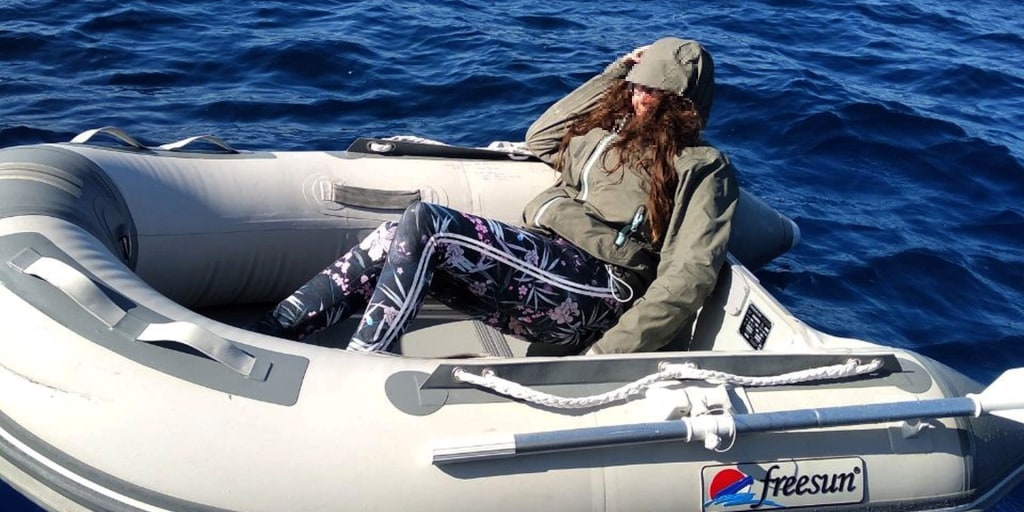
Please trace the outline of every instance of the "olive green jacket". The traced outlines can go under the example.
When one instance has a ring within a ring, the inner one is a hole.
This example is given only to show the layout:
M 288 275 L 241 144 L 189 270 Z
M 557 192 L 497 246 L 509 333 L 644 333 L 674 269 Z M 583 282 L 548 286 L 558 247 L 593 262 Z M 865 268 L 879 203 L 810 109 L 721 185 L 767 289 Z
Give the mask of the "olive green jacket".
M 679 177 L 672 214 L 660 247 L 645 242 L 646 237 L 629 237 L 620 248 L 614 243 L 621 229 L 631 223 L 639 205 L 646 204 L 647 190 L 642 177 L 631 171 L 607 173 L 618 161 L 617 151 L 608 148 L 610 132 L 596 129 L 570 140 L 564 170 L 556 184 L 541 193 L 524 208 L 523 221 L 527 226 L 552 232 L 572 242 L 596 258 L 629 270 L 634 279 L 628 279 L 638 297 L 617 323 L 590 350 L 594 353 L 618 353 L 657 350 L 675 339 L 711 292 L 726 256 L 732 218 L 739 191 L 733 169 L 725 156 L 711 146 L 689 147 L 676 157 L 675 164 Z M 527 131 L 526 142 L 532 152 L 550 165 L 558 154 L 562 138 L 573 119 L 595 106 L 601 96 L 614 81 L 624 78 L 629 68 L 620 57 L 605 70 L 550 107 Z

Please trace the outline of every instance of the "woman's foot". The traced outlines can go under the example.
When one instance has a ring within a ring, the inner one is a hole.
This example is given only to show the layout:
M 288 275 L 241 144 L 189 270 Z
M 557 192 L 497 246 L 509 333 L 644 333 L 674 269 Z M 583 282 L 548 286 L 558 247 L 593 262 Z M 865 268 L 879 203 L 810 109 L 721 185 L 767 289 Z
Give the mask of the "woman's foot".
M 272 311 L 266 313 L 256 322 L 247 327 L 248 330 L 262 334 L 282 338 L 291 339 L 287 332 L 286 328 L 280 323 Z

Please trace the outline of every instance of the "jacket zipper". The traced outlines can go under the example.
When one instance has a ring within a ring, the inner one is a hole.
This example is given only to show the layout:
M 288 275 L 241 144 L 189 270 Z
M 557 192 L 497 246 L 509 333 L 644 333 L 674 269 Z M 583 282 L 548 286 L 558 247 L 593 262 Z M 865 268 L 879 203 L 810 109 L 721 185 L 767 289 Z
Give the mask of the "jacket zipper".
M 598 160 L 604 152 L 606 147 L 616 136 L 616 131 L 603 137 L 590 157 L 586 162 L 583 170 L 581 174 L 581 191 L 577 198 L 580 201 L 586 201 L 589 194 L 589 176 L 590 172 Z

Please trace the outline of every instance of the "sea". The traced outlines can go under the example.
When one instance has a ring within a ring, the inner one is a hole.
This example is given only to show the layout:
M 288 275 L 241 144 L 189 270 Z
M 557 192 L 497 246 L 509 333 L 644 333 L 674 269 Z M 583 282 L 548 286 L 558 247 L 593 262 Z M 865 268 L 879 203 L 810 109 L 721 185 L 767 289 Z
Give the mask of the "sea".
M 800 245 L 756 272 L 763 285 L 801 320 L 824 332 L 916 350 L 987 384 L 1005 370 L 1024 363 L 1024 3 L 1004 0 L 851 0 L 595 1 L 460 0 L 278 1 L 0 0 L 0 146 L 67 141 L 87 129 L 115 125 L 150 146 L 210 133 L 243 150 L 343 150 L 358 136 L 410 135 L 469 147 L 522 139 L 529 124 L 550 105 L 620 55 L 667 35 L 700 40 L 715 58 L 717 86 L 707 139 L 731 157 L 743 186 L 800 225 Z M 15 491 L 0 489 L 0 511 L 13 512 L 39 510 Z M 1005 497 L 996 510 L 1024 510 L 1024 487 Z

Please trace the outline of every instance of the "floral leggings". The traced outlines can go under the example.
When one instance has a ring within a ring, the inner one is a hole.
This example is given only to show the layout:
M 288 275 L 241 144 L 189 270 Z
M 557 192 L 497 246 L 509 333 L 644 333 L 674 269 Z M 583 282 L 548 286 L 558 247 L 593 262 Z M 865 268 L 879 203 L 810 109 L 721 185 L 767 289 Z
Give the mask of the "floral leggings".
M 502 332 L 533 342 L 572 345 L 582 351 L 612 326 L 627 307 L 607 264 L 594 258 L 567 241 L 422 201 L 409 207 L 398 222 L 385 222 L 356 246 L 277 305 L 261 322 L 260 331 L 298 339 L 343 320 L 356 311 L 364 310 L 363 317 L 347 348 L 354 351 L 390 351 L 419 310 L 427 294 L 454 309 L 480 320 Z

